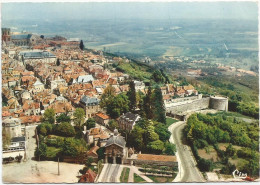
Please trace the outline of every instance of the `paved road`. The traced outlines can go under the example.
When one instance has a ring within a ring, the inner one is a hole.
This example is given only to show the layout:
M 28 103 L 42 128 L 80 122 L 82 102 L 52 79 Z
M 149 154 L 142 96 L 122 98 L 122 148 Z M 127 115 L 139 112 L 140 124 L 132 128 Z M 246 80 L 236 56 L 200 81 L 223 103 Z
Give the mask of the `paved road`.
M 119 182 L 119 178 L 118 178 L 119 176 L 118 171 L 119 173 L 120 165 L 118 164 L 107 164 L 107 167 L 104 169 L 105 171 L 102 179 L 101 182 Z
M 174 142 L 176 145 L 178 153 L 178 158 L 180 165 L 179 173 L 180 177 L 180 182 L 204 182 L 204 180 L 199 170 L 197 169 L 196 164 L 192 155 L 192 153 L 189 146 L 183 144 L 181 139 L 183 130 L 185 125 L 185 122 L 181 122 L 179 123 L 173 123 L 177 125 L 173 127 L 172 128 L 172 134 Z

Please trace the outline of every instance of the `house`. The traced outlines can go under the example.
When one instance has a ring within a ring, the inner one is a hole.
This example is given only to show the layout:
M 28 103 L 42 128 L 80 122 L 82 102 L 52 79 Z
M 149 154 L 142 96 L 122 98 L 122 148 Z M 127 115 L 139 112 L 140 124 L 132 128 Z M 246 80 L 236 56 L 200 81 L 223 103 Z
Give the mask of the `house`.
M 61 97 L 59 97 L 47 108 L 50 109 L 54 109 L 56 116 L 58 116 L 63 113 L 65 113 L 69 116 L 72 116 L 75 110 L 75 109 L 71 104 L 70 102 L 67 102 L 67 100 L 60 100 Z
M 31 116 L 24 116 L 20 117 L 22 125 L 28 126 L 29 125 L 33 125 L 37 124 L 41 122 L 41 116 L 37 115 L 33 115 Z
M 79 76 L 75 81 L 74 79 L 72 83 L 87 83 L 93 81 L 94 81 L 94 79 L 92 75 L 83 75 Z
M 33 84 L 33 91 L 34 93 L 37 92 L 35 93 L 40 92 L 44 90 L 44 84 L 38 80 Z
M 24 51 L 20 52 L 19 57 L 19 58 L 24 64 L 28 64 L 33 65 L 37 62 L 47 63 L 55 63 L 56 61 L 56 56 L 50 52 L 46 51 L 38 50 L 35 50 L 31 51 Z
M 107 141 L 105 146 L 105 163 L 119 164 L 123 164 L 124 160 L 127 155 L 126 154 L 126 147 L 125 149 L 126 142 L 124 138 L 120 135 L 119 134 L 117 128 L 116 130 L 115 128 L 114 133 Z
M 105 126 L 108 125 L 109 120 L 110 120 L 109 116 L 100 112 L 96 114 L 95 119 L 95 120 L 97 123 Z
M 89 129 L 91 130 L 86 130 L 84 129 L 83 133 L 83 137 L 87 143 L 91 144 L 94 143 L 94 146 L 98 145 L 103 146 L 103 143 L 106 142 L 109 137 L 104 131 L 101 127 L 97 127 L 93 128 Z
M 99 146 L 95 146 L 91 148 L 90 149 L 87 153 L 87 157 L 92 157 L 94 161 L 94 162 L 98 162 L 98 156 L 97 151 L 100 147 Z
M 97 174 L 94 172 L 89 168 L 86 173 L 87 174 L 83 174 L 85 175 L 80 176 L 80 178 L 78 182 L 81 183 L 94 183 L 96 178 Z
M 140 81 L 134 81 L 135 87 L 136 92 L 140 91 L 138 90 L 143 91 L 145 89 L 145 85 L 144 82 Z
M 29 100 L 25 100 L 27 101 L 24 101 L 24 103 L 22 107 L 23 110 L 25 115 L 27 116 L 34 115 L 39 115 L 40 113 L 40 103 L 34 102 Z
M 25 137 L 23 136 L 19 137 L 14 137 L 11 139 L 11 143 L 8 147 L 4 152 L 17 151 L 25 150 Z
M 134 114 L 130 112 L 128 112 L 120 116 L 118 120 L 119 128 L 124 130 L 131 131 L 136 123 L 141 117 L 137 114 Z
M 8 118 L 3 120 L 2 123 L 2 127 L 6 132 L 7 133 L 9 134 L 11 138 L 15 137 L 19 137 L 22 136 L 21 127 L 21 123 L 22 123 L 20 118 L 14 118 L 10 117 Z
M 97 98 L 84 95 L 83 96 L 80 100 L 80 102 L 79 102 L 81 107 L 84 108 L 86 115 L 86 119 L 90 118 L 94 116 L 95 116 L 95 114 L 101 111 L 101 108 L 99 104 L 100 100 Z

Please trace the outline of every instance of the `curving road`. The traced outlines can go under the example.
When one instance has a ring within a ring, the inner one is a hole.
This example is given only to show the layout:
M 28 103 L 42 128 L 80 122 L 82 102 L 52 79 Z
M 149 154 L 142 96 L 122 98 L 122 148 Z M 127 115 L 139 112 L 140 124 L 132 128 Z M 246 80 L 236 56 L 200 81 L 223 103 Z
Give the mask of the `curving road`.
M 185 126 L 185 122 L 181 121 L 175 123 L 169 127 L 170 132 L 171 130 L 172 135 L 169 142 L 174 142 L 172 143 L 176 144 L 177 152 L 177 158 L 179 165 L 178 181 L 181 182 L 203 182 L 205 181 L 202 175 L 198 169 L 197 169 L 195 160 L 192 154 L 190 147 L 187 145 L 183 144 L 182 139 L 182 132 Z

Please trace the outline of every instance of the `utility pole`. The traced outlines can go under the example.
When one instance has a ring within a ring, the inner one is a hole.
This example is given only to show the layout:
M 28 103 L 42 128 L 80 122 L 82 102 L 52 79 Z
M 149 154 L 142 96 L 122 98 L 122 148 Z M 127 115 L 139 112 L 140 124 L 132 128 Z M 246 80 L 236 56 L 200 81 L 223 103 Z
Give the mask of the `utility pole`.
M 59 156 L 58 159 L 58 175 L 60 175 L 59 164 Z

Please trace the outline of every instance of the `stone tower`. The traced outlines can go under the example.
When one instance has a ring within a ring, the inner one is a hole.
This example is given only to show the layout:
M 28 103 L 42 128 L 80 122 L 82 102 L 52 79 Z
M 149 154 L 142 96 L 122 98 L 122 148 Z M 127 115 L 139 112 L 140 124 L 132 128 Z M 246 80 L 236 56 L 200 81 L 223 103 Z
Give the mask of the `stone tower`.
M 2 42 L 10 42 L 11 40 L 11 32 L 10 28 L 2 28 Z

